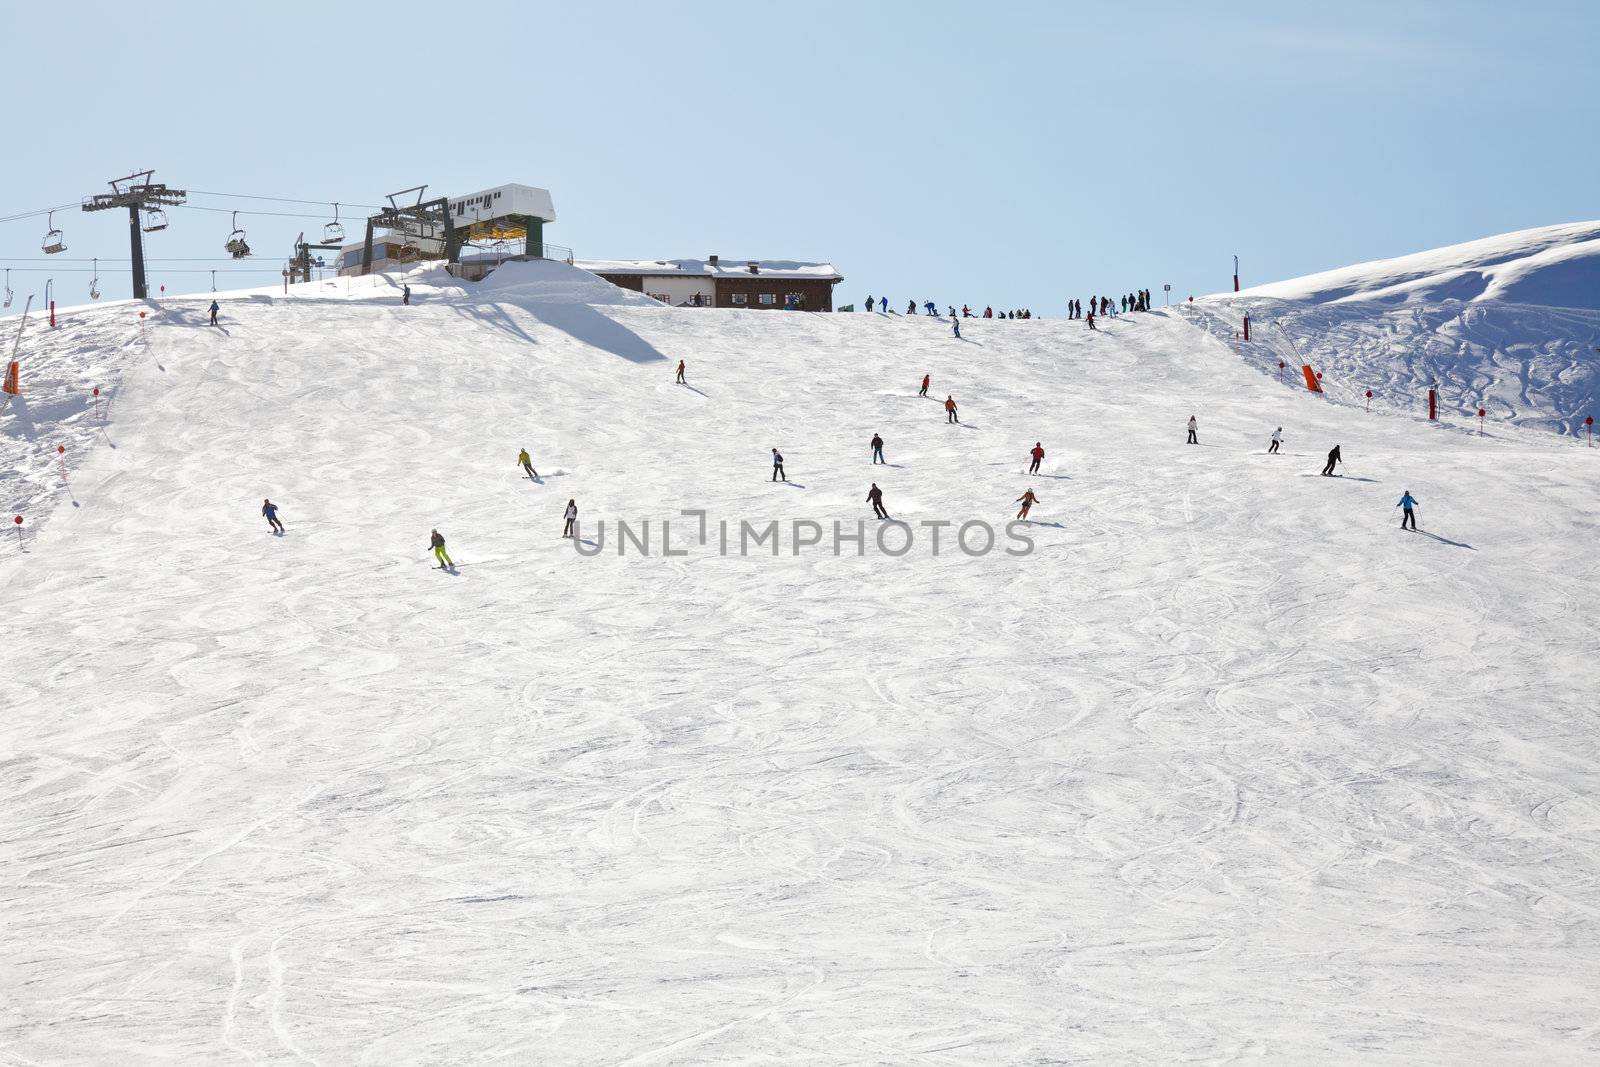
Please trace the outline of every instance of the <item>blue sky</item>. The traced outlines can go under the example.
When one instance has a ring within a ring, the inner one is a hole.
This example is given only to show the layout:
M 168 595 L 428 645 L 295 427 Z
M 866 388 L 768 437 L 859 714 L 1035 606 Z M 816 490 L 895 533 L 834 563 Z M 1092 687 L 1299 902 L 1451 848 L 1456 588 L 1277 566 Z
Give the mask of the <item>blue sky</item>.
M 591 258 L 721 256 L 831 260 L 845 276 L 841 304 L 873 294 L 1059 313 L 1066 298 L 1172 284 L 1174 297 L 1226 288 L 1236 252 L 1247 285 L 1522 228 L 1599 217 L 1600 5 L 1589 3 L 1056 3 L 740 2 L 433 5 L 381 4 L 6 5 L 3 51 L 4 215 L 78 200 L 134 168 L 189 189 L 369 204 L 412 184 L 456 194 L 515 180 L 552 189 L 559 218 L 546 237 Z M 0 223 L 2 265 L 53 269 L 60 303 L 78 302 L 89 281 L 66 256 L 127 257 L 123 217 L 58 213 L 70 251 L 45 263 L 38 251 L 43 219 Z M 152 258 L 220 257 L 228 215 L 187 209 L 151 245 Z M 259 267 L 277 272 L 295 234 L 319 220 L 243 214 Z M 175 291 L 209 290 L 210 276 L 175 272 L 236 264 L 153 263 L 153 281 Z M 196 206 L 320 212 L 320 208 L 195 197 Z M 106 297 L 128 294 L 125 263 L 100 267 Z M 13 289 L 40 292 L 44 275 L 13 273 Z M 266 282 L 273 275 L 219 275 L 218 287 Z

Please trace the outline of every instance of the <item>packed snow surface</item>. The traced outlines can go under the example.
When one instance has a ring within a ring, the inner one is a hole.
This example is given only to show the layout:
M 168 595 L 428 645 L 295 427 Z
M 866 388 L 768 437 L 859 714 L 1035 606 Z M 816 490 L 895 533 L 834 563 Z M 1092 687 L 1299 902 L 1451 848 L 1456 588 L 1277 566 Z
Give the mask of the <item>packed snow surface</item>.
M 962 341 L 928 318 L 662 308 L 594 287 L 578 272 L 534 264 L 468 287 L 418 271 L 407 308 L 392 277 L 224 296 L 221 328 L 205 326 L 207 296 L 166 301 L 139 332 L 132 304 L 74 311 L 24 336 L 24 399 L 0 415 L 4 503 L 27 511 L 26 541 L 1 547 L 5 662 L 0 761 L 0 1061 L 190 1061 L 672 1063 L 1330 1061 L 1587 1063 L 1600 1056 L 1600 758 L 1595 489 L 1600 450 L 1496 421 L 1487 436 L 1379 407 L 1371 414 L 1279 385 L 1177 313 L 1103 321 L 968 321 Z M 989 555 L 931 554 L 924 521 L 979 519 L 1001 531 Z M 900 558 L 879 552 L 864 496 L 874 480 L 916 541 Z M 780 554 L 716 550 L 721 522 L 782 520 Z M 1031 555 L 1006 555 L 1003 525 L 1027 487 L 1038 493 Z M 577 499 L 583 538 L 605 548 L 590 559 L 558 536 L 567 499 Z M 651 554 L 617 553 L 615 520 L 651 524 Z M 866 519 L 867 551 L 829 552 L 832 523 Z M 1420 501 L 1421 533 L 1400 533 L 1395 503 L 1407 489 Z M 825 544 L 791 552 L 793 519 L 824 524 Z M 459 569 L 432 570 L 427 535 L 437 527 Z M 288 535 L 271 537 L 259 507 L 278 502 Z M 69 441 L 69 485 L 59 485 L 55 441 Z M 90 383 L 112 397 L 104 422 L 91 411 Z M 1336 443 L 1343 477 L 1316 476 Z M 1035 441 L 1047 451 L 1040 475 L 1024 473 Z M 868 465 L 875 431 L 891 465 Z M 775 446 L 791 481 L 769 480 Z M 542 481 L 516 467 L 526 446 Z M 1285 453 L 1263 454 L 1281 424 Z
M 1437 388 L 1444 408 L 1469 417 L 1481 408 L 1495 420 L 1568 435 L 1584 436 L 1584 418 L 1600 414 L 1600 221 L 1527 230 L 1392 259 L 1376 261 L 1198 300 L 1180 308 L 1191 320 L 1231 344 L 1246 312 L 1252 317 L 1252 342 L 1240 346 L 1247 361 L 1276 377 L 1280 359 L 1293 375 L 1304 360 L 1321 372 L 1333 400 L 1364 404 L 1369 389 L 1381 405 L 1420 411 L 1430 384 Z

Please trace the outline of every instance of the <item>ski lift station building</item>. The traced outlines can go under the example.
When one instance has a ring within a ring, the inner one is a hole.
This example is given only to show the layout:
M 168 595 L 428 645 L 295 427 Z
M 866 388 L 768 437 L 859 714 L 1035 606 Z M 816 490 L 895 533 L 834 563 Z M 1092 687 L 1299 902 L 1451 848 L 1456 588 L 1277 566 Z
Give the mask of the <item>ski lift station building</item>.
M 543 226 L 556 220 L 551 193 L 546 189 L 512 183 L 448 199 L 449 214 L 463 244 L 480 243 L 522 242 L 524 256 L 541 259 L 545 253 Z M 443 233 L 408 234 L 390 231 L 373 237 L 373 270 L 383 270 L 409 258 L 440 258 L 445 254 Z M 364 241 L 342 246 L 339 259 L 339 274 L 348 275 L 361 273 Z M 416 249 L 416 255 L 403 254 L 408 246 Z

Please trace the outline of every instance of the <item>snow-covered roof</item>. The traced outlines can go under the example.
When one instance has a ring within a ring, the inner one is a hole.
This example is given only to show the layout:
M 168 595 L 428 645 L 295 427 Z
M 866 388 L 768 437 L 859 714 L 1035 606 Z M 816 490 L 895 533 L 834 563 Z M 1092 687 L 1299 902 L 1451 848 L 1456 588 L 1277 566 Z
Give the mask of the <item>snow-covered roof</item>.
M 751 260 L 720 257 L 715 267 L 707 260 L 687 259 L 630 261 L 626 260 L 577 260 L 574 265 L 597 274 L 630 275 L 660 277 L 700 276 L 721 277 L 750 277 L 748 266 Z M 842 277 L 831 264 L 781 260 L 757 260 L 758 276 L 814 280 L 842 281 Z

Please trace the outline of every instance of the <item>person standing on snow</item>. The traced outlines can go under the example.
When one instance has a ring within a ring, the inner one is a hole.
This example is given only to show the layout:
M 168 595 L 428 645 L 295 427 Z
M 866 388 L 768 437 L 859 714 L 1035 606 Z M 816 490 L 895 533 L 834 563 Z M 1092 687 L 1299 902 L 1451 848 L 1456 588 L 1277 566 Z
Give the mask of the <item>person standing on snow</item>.
M 886 314 L 888 313 L 888 307 L 887 296 L 880 298 L 880 303 L 881 313 Z
M 1275 454 L 1279 452 L 1282 439 L 1282 428 L 1280 425 L 1271 435 L 1268 454 Z
M 575 528 L 578 512 L 574 499 L 569 499 L 564 512 L 564 526 L 563 537 L 576 537 Z
M 916 307 L 914 300 L 908 301 L 908 308 L 906 314 L 910 316 L 917 314 Z
M 267 519 L 270 528 L 280 535 L 284 534 L 284 527 L 277 517 L 278 507 L 268 499 L 264 499 L 261 514 Z
M 1342 461 L 1340 446 L 1336 445 L 1329 453 L 1326 465 L 1320 473 L 1324 476 L 1333 476 L 1335 466 Z
M 869 294 L 865 303 L 865 308 L 866 312 L 871 313 L 874 309 L 875 299 Z
M 526 470 L 531 480 L 537 480 L 539 476 L 531 465 L 531 458 L 525 447 L 519 451 L 517 459 L 518 463 Z
M 883 441 L 880 435 L 875 433 L 870 442 L 870 446 L 872 451 L 872 464 L 886 464 L 883 454 Z
M 957 412 L 957 406 L 952 397 L 947 395 L 947 399 L 944 403 L 945 410 L 947 411 L 947 423 L 959 423 L 959 418 Z
M 1045 453 L 1040 442 L 1036 442 L 1036 445 L 1031 449 L 1030 454 L 1032 458 L 1032 462 L 1028 473 L 1035 473 L 1039 471 L 1040 465 Z
M 439 569 L 448 569 L 454 566 L 445 548 L 445 538 L 434 528 L 431 533 L 430 544 L 439 563 Z
M 1033 503 L 1039 501 L 1031 488 L 1013 502 L 1020 502 L 1022 506 L 1016 517 L 1018 519 L 1026 519 Z
M 1093 331 L 1097 331 L 1097 328 L 1095 324 L 1095 314 L 1093 310 L 1090 310 L 1085 317 L 1085 321 L 1089 330 Z
M 951 321 L 952 323 L 953 335 L 955 339 L 961 339 L 960 323 L 958 319 L 952 317 Z
M 1416 521 L 1414 512 L 1417 502 L 1406 490 L 1396 506 L 1403 509 L 1401 529 L 1406 529 L 1408 523 L 1411 530 L 1416 531 Z
M 993 319 L 993 311 L 992 306 L 986 306 L 985 310 L 982 317 L 986 319 Z
M 786 482 L 787 479 L 783 464 L 783 458 L 776 448 L 772 448 L 772 453 L 773 471 L 771 480 L 776 481 L 781 479 Z
M 403 285 L 403 297 L 402 304 L 408 306 L 410 303 L 411 292 L 408 285 Z
M 1189 419 L 1187 425 L 1187 444 L 1198 444 L 1197 437 L 1197 418 L 1192 414 Z
M 930 383 L 931 375 L 925 374 L 921 384 L 921 387 L 918 395 L 922 397 L 926 397 Z
M 686 370 L 686 361 L 681 358 L 676 370 L 676 383 L 681 384 L 686 384 L 685 374 Z
M 888 514 L 882 503 L 882 492 L 876 484 L 872 483 L 867 496 L 867 501 L 872 504 L 876 519 L 889 519 Z
M 218 326 L 218 315 L 220 307 L 217 301 L 213 300 L 210 305 L 209 311 L 210 317 L 210 325 L 214 326 Z

